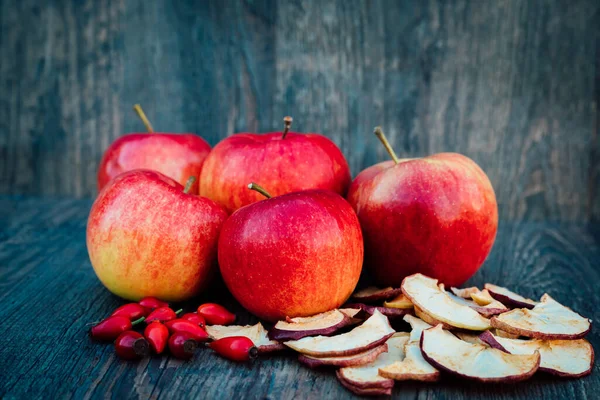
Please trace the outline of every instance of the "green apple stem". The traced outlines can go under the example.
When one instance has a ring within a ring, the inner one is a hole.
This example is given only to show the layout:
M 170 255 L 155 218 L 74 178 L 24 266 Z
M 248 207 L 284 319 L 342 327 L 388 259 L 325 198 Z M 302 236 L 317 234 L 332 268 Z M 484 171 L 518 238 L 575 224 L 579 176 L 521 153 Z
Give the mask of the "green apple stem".
M 266 190 L 257 184 L 255 183 L 250 183 L 248 186 L 249 189 L 252 190 L 256 191 L 263 195 L 264 196 L 269 199 L 272 197 Z
M 133 327 L 137 325 L 145 320 L 145 317 L 142 317 L 136 320 L 131 323 Z
M 187 195 L 192 186 L 195 182 L 196 181 L 196 177 L 194 176 L 190 176 L 187 180 L 183 191 Z
M 381 127 L 378 126 L 374 128 L 374 133 L 382 143 L 389 154 L 395 163 L 398 164 L 399 160 L 397 156 L 391 146 L 381 128 Z
M 144 124 L 146 128 L 149 133 L 154 133 L 153 127 L 152 126 L 146 115 L 143 110 L 139 104 L 135 104 L 133 108 L 134 110 L 138 115 Z
M 282 139 L 285 139 L 286 136 L 289 131 L 290 128 L 293 121 L 293 118 L 289 116 L 285 116 L 283 120 L 284 120 L 284 130 L 282 135 Z

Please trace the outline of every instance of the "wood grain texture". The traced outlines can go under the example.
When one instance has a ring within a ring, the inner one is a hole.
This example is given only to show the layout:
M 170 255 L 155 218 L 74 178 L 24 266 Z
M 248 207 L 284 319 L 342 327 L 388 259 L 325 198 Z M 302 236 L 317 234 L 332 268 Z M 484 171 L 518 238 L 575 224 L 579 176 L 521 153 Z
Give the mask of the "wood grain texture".
M 115 357 L 112 346 L 93 343 L 87 337 L 87 323 L 101 319 L 123 302 L 110 294 L 96 279 L 88 259 L 85 244 L 85 225 L 91 202 L 87 200 L 58 200 L 0 196 L 0 363 L 0 399 L 27 398 L 264 398 L 279 399 L 312 398 L 343 399 L 351 396 L 337 381 L 332 372 L 311 370 L 301 365 L 292 352 L 264 357 L 249 365 L 235 364 L 218 357 L 208 350 L 201 350 L 191 362 L 182 362 L 166 356 L 149 358 L 137 363 L 122 362 Z M 537 223 L 501 223 L 496 244 L 485 266 L 468 284 L 482 285 L 487 281 L 507 286 L 526 296 L 536 298 L 547 292 L 556 299 L 595 321 L 600 320 L 599 297 L 596 284 L 600 279 L 600 225 Z M 463 399 L 564 399 L 593 399 L 600 385 L 600 367 L 597 363 L 591 376 L 576 380 L 563 380 L 540 374 L 529 381 L 514 385 L 482 385 L 447 377 L 435 384 L 407 382 L 396 384 L 394 398 Z M 210 294 L 183 305 L 186 310 L 191 310 L 204 300 L 218 301 L 235 310 L 241 323 L 256 322 L 255 318 L 245 312 L 216 284 Z M 600 333 L 594 328 L 588 337 L 597 351 L 600 347 Z
M 276 0 L 223 2 L 216 0 L 145 1 L 139 0 L 57 0 L 41 3 L 34 0 L 0 0 L 0 193 L 11 193 L 94 197 L 97 165 L 104 149 L 120 134 L 143 129 L 131 110 L 132 103 L 141 102 L 158 130 L 199 133 L 213 144 L 236 131 L 266 131 L 278 128 L 284 115 L 294 115 L 296 129 L 326 133 L 341 147 L 355 173 L 387 156 L 371 133 L 374 125 L 383 125 L 400 156 L 420 156 L 442 151 L 457 151 L 472 157 L 489 175 L 496 190 L 502 219 L 520 220 L 586 221 L 600 218 L 600 156 L 598 134 L 600 79 L 600 3 L 593 0 L 501 0 L 493 2 L 463 0 L 449 1 L 344 1 Z

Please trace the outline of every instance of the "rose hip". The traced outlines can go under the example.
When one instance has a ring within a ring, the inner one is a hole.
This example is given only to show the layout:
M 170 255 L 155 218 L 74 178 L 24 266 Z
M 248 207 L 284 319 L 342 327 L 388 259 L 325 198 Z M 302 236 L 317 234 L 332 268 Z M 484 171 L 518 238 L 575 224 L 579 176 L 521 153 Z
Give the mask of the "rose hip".
M 168 340 L 169 334 L 169 330 L 165 325 L 158 321 L 154 321 L 147 326 L 144 331 L 144 335 L 153 351 L 157 354 L 161 354 L 164 350 L 166 346 Z
M 172 334 L 176 333 L 185 332 L 193 339 L 200 342 L 208 340 L 208 335 L 206 331 L 202 328 L 196 324 L 187 320 L 181 319 L 176 319 L 164 323 Z
M 139 304 L 146 308 L 150 310 L 152 310 L 163 307 L 168 307 L 169 305 L 168 303 L 160 300 L 154 297 L 145 297 L 139 301 L 138 304 Z
M 231 337 L 226 337 L 215 341 L 209 344 L 210 349 L 211 348 L 220 355 L 234 361 L 247 361 L 256 358 L 258 354 L 258 350 L 249 338 L 242 336 L 235 336 Z
M 132 321 L 148 315 L 149 311 L 148 309 L 137 303 L 129 303 L 117 308 L 110 316 L 122 316 L 126 317 Z
M 181 310 L 175 311 L 168 307 L 162 307 L 156 309 L 149 314 L 146 319 L 146 323 L 148 324 L 155 321 L 166 322 L 177 318 L 177 314 L 181 312 Z
M 206 323 L 204 317 L 196 313 L 187 313 L 183 315 L 182 314 L 181 318 L 189 321 L 198 325 L 203 328 L 205 327 Z
M 235 315 L 223 307 L 217 304 L 213 303 L 207 303 L 199 306 L 197 311 L 199 315 L 203 316 L 205 319 L 207 324 L 212 325 L 229 325 L 235 321 Z
M 133 326 L 143 321 L 143 317 L 137 320 L 132 323 L 126 316 L 111 316 L 102 321 L 91 329 L 90 334 L 94 340 L 103 341 L 113 341 L 122 333 L 126 331 L 131 330 Z
M 116 353 L 120 358 L 128 360 L 135 360 L 147 356 L 149 353 L 149 343 L 140 333 L 133 331 L 125 331 L 119 335 L 115 342 L 115 349 Z
M 195 352 L 198 347 L 198 343 L 187 333 L 183 332 L 175 332 L 169 339 L 168 344 L 170 352 L 173 356 L 179 359 L 189 359 L 193 356 Z

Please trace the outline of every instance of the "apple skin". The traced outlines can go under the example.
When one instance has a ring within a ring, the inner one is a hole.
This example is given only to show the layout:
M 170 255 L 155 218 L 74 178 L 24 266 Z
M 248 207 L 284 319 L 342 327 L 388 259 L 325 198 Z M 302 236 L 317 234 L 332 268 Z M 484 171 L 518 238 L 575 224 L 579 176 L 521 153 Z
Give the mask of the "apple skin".
M 117 176 L 102 190 L 92 206 L 87 225 L 87 249 L 95 272 L 102 283 L 114 294 L 126 299 L 136 301 L 149 295 L 170 302 L 182 301 L 198 294 L 208 283 L 217 268 L 217 247 L 219 233 L 227 215 L 223 209 L 211 200 L 195 195 L 183 193 L 183 186 L 159 172 L 147 170 L 132 170 Z
M 242 208 L 233 213 L 225 223 L 220 234 L 218 256 L 222 278 L 232 294 L 246 309 L 260 318 L 270 321 L 280 320 L 289 317 L 310 316 L 336 308 L 343 304 L 353 292 L 361 273 L 363 258 L 363 241 L 358 219 L 349 204 L 340 196 L 334 192 L 322 190 L 308 190 L 284 195 L 261 201 Z
M 462 155 L 454 153 L 440 153 L 425 158 L 400 160 L 399 164 L 389 161 L 377 164 L 362 171 L 351 184 L 347 198 L 359 217 L 365 241 L 365 268 L 369 269 L 377 282 L 381 285 L 399 287 L 404 277 L 416 273 L 421 273 L 437 279 L 448 287 L 459 287 L 475 273 L 483 263 L 491 249 L 497 232 L 498 218 L 497 204 L 493 188 L 487 176 L 474 161 Z
M 348 164 L 341 151 L 330 139 L 318 134 L 302 134 L 289 132 L 283 140 L 281 132 L 263 134 L 241 133 L 232 135 L 218 143 L 206 159 L 200 179 L 200 194 L 214 200 L 223 206 L 231 213 L 243 206 L 259 201 L 263 198 L 260 194 L 246 189 L 249 182 L 255 182 L 268 189 L 272 196 L 310 189 L 328 189 L 345 196 L 351 180 Z
M 99 192 L 111 179 L 124 172 L 136 169 L 148 169 L 158 171 L 183 185 L 191 175 L 199 178 L 204 161 L 212 148 L 202 137 L 192 134 L 148 133 L 132 133 L 123 136 L 114 141 L 104 153 L 99 167 L 97 180 Z M 189 193 L 198 195 L 198 180 L 192 186 Z

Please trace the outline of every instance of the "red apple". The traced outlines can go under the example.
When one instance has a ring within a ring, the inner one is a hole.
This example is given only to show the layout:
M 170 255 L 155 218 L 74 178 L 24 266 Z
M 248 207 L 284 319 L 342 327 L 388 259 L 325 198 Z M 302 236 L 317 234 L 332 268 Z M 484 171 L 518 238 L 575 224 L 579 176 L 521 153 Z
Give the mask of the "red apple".
M 152 127 L 137 104 L 136 110 L 146 125 L 149 133 L 132 133 L 121 137 L 112 143 L 103 155 L 98 172 L 98 190 L 102 189 L 109 181 L 121 173 L 135 169 L 151 169 L 162 173 L 183 185 L 190 176 L 199 177 L 204 162 L 211 149 L 210 145 L 199 136 L 192 134 L 159 133 L 153 131 Z M 190 193 L 198 195 L 198 182 L 191 187 Z
M 349 190 L 348 199 L 359 217 L 365 241 L 365 265 L 381 285 L 398 287 L 405 276 L 420 273 L 437 279 L 448 287 L 460 286 L 478 270 L 491 250 L 497 232 L 498 218 L 497 204 L 493 188 L 486 174 L 470 159 L 462 155 L 453 153 L 442 153 L 422 158 L 398 160 L 381 132 L 375 129 L 394 160 L 380 163 L 364 170 L 355 178 Z
M 363 242 L 358 219 L 349 204 L 339 194 L 324 190 L 309 190 L 270 198 L 242 208 L 233 213 L 225 223 L 220 235 L 218 255 L 220 268 L 224 281 L 232 294 L 248 311 L 265 320 L 274 321 L 287 317 L 310 316 L 336 308 L 343 304 L 353 292 L 361 273 L 363 257 Z
M 209 199 L 186 193 L 183 186 L 159 172 L 147 170 L 134 170 L 122 174 L 114 179 L 102 190 L 92 206 L 87 225 L 87 247 L 93 268 L 101 282 L 113 293 L 126 299 L 136 301 L 149 295 L 167 301 L 181 301 L 196 295 L 206 286 L 217 267 L 217 246 L 219 233 L 227 215 L 221 207 Z
M 235 134 L 218 143 L 206 159 L 200 179 L 200 194 L 214 200 L 225 207 L 229 213 L 261 199 L 260 194 L 246 189 L 248 182 L 257 181 L 268 187 L 274 196 L 309 189 L 328 189 L 344 196 L 351 179 L 348 164 L 339 148 L 330 139 L 318 134 L 303 134 L 288 132 L 291 121 L 291 117 L 285 117 L 286 127 L 285 131 L 263 134 L 243 133 Z

